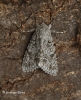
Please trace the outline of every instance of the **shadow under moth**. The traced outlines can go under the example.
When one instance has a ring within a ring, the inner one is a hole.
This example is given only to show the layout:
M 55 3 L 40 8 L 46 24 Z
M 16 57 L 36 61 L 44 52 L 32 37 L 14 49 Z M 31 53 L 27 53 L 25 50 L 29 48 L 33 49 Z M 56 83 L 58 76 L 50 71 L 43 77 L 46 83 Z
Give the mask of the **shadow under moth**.
M 51 29 L 50 31 L 51 26 L 50 25 L 48 26 L 44 23 L 43 23 L 37 27 L 36 30 L 31 38 L 30 43 L 29 43 L 23 59 L 22 68 L 22 69 L 24 72 L 28 72 L 33 71 L 38 68 L 41 68 L 44 72 L 54 76 L 56 76 L 58 71 L 57 59 L 56 58 L 55 47 L 53 39 L 51 35 Z

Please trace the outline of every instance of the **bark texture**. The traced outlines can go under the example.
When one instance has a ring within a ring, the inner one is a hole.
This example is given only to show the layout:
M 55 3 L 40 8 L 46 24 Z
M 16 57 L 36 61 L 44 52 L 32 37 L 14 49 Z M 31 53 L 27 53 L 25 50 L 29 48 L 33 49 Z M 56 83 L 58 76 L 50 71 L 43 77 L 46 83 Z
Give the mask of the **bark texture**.
M 81 100 L 81 0 L 0 0 L 0 100 Z M 52 32 L 52 36 L 55 42 L 56 46 L 56 52 L 58 64 L 58 72 L 57 76 L 53 76 L 46 74 L 40 69 L 37 70 L 33 72 L 28 73 L 24 73 L 22 70 L 22 61 L 26 48 L 33 33 L 34 28 L 35 29 L 36 25 L 38 25 L 43 22 L 47 24 L 47 25 L 52 24 L 52 29 L 51 27 Z M 19 92 L 23 92 L 24 93 L 19 93 Z

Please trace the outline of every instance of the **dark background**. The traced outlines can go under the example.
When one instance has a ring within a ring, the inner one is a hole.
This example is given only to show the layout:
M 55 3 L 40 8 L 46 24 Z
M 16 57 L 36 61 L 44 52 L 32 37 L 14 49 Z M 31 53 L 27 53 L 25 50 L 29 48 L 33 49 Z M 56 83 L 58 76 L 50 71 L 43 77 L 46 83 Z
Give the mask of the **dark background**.
M 0 100 L 81 100 L 81 53 L 80 49 L 81 41 L 81 0 L 0 0 Z M 37 25 L 42 24 L 40 23 L 45 22 L 48 26 L 51 22 L 52 28 L 52 34 L 54 41 L 56 45 L 56 52 L 58 64 L 58 72 L 57 76 L 52 76 L 44 73 L 41 69 L 37 69 L 36 71 L 28 73 L 24 73 L 22 70 L 22 60 L 31 36 L 32 36 L 33 32 L 33 31 Z M 7 91 L 10 92 L 14 92 L 18 91 L 25 92 L 25 94 L 9 94 L 3 93 Z

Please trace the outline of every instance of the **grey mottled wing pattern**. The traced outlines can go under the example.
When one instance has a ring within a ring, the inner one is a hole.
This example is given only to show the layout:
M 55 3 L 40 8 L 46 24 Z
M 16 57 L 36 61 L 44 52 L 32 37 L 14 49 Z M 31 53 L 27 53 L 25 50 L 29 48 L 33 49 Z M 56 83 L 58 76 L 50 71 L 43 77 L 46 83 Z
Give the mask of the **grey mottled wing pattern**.
M 52 37 L 51 34 L 50 27 L 49 27 L 45 24 L 43 23 L 41 27 L 42 27 L 40 31 L 41 35 L 40 33 L 40 41 L 41 39 L 40 45 L 41 49 L 40 50 L 40 60 L 38 64 L 38 66 L 42 69 L 44 69 L 42 70 L 49 74 L 54 76 L 57 75 L 58 70 L 56 57 L 55 48 L 54 42 Z
M 37 45 L 37 40 L 39 42 L 37 38 L 36 40 L 37 36 L 37 35 L 38 34 L 34 33 L 31 39 L 26 51 L 23 59 L 22 68 L 24 72 L 28 72 L 33 71 L 40 66 L 37 65 L 38 61 L 38 50 L 40 49 L 40 45 L 37 49 L 37 47 L 39 43 Z
M 50 27 L 49 27 L 45 24 L 43 23 L 36 28 L 36 33 L 34 33 L 28 46 L 26 52 L 24 56 L 23 61 L 22 67 L 23 71 L 27 71 L 27 72 L 35 70 L 36 68 L 40 68 L 44 70 L 42 71 L 46 71 L 44 72 L 54 76 L 57 75 L 58 70 L 56 56 L 54 43 L 51 35 Z

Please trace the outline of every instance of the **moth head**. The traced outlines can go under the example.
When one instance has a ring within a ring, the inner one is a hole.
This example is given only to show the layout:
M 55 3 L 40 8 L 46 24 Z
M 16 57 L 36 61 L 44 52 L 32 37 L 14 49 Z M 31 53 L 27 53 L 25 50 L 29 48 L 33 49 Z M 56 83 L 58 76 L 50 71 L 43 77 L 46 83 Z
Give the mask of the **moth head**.
M 49 29 L 51 29 L 51 24 L 49 24 Z

